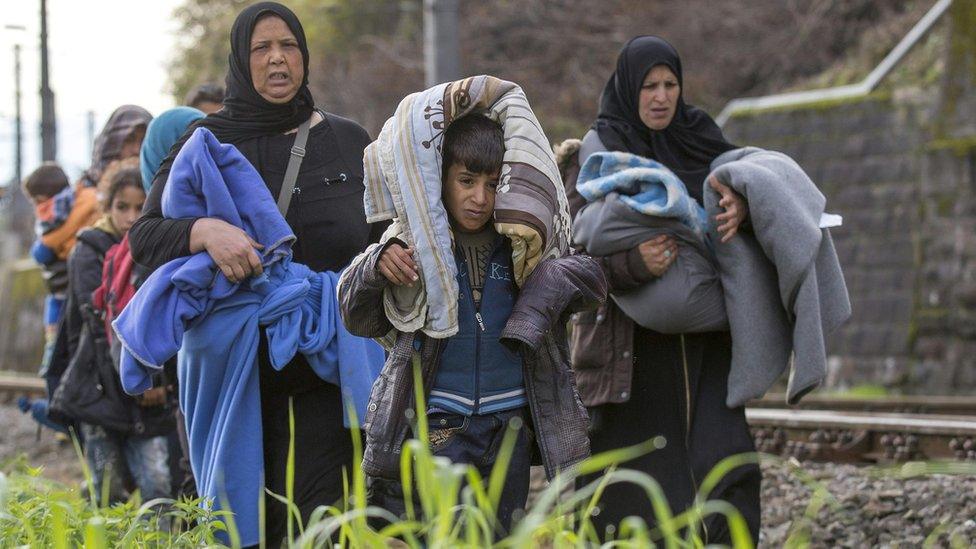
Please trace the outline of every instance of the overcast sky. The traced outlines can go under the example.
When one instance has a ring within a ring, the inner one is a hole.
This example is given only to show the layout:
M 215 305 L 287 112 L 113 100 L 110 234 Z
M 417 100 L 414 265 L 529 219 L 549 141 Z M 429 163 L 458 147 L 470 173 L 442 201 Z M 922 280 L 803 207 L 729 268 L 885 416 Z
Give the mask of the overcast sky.
M 145 107 L 154 115 L 175 105 L 167 90 L 166 64 L 173 52 L 176 28 L 172 13 L 182 0 L 47 0 L 51 86 L 54 92 L 58 119 L 58 160 L 74 175 L 86 167 L 90 156 L 86 119 L 88 110 L 94 111 L 97 131 L 117 105 L 132 103 Z M 3 0 L 4 9 L 0 15 L 0 185 L 12 176 L 14 95 L 13 44 L 22 44 L 22 68 L 25 174 L 37 165 L 40 152 L 38 122 L 40 115 L 38 98 L 39 80 L 39 0 Z M 23 25 L 27 31 L 7 30 L 5 25 Z

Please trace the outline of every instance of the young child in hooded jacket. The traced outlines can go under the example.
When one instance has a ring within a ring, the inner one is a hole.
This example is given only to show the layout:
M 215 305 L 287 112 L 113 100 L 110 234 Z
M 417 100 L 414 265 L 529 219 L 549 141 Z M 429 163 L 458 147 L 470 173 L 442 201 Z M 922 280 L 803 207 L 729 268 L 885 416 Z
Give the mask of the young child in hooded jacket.
M 452 228 L 458 285 L 458 333 L 445 340 L 398 332 L 381 379 L 374 385 L 364 428 L 368 439 L 364 467 L 369 476 L 371 503 L 402 517 L 406 508 L 401 483 L 394 471 L 375 464 L 392 454 L 398 457 L 406 435 L 397 422 L 409 413 L 395 395 L 412 392 L 408 355 L 415 353 L 424 365 L 429 446 L 433 454 L 457 463 L 474 466 L 485 480 L 490 475 L 507 429 L 515 431 L 515 447 L 508 461 L 504 488 L 497 509 L 496 536 L 508 532 L 526 503 L 529 486 L 529 471 L 538 445 L 546 463 L 558 468 L 586 453 L 585 420 L 566 360 L 550 360 L 560 354 L 546 346 L 565 339 L 558 335 L 540 346 L 549 361 L 538 369 L 552 368 L 555 373 L 544 376 L 546 383 L 562 386 L 526 391 L 535 360 L 525 348 L 504 343 L 506 325 L 521 297 L 512 273 L 512 250 L 509 239 L 497 233 L 492 222 L 496 192 L 505 151 L 502 127 L 484 116 L 472 113 L 449 124 L 443 142 L 442 199 Z M 347 327 L 353 334 L 371 337 L 387 336 L 391 325 L 381 317 L 383 288 L 393 284 L 411 286 L 419 281 L 419 271 L 412 248 L 395 238 L 372 247 L 350 265 L 339 286 L 340 307 Z M 586 256 L 573 256 L 542 262 L 520 291 L 530 292 L 534 276 L 537 284 L 557 287 L 551 294 L 587 294 L 575 304 L 594 307 L 606 294 L 605 281 L 597 263 Z M 538 427 L 542 436 L 555 432 L 580 434 L 571 451 L 536 442 L 532 427 Z M 562 333 L 559 319 L 569 300 L 554 306 L 542 296 L 535 304 L 540 311 L 549 305 L 554 332 Z M 581 289 L 551 275 L 557 263 L 562 272 L 575 270 Z M 376 414 L 377 408 L 389 410 L 390 420 Z M 560 396 L 538 399 L 538 392 Z
M 99 215 L 96 189 L 84 186 L 72 187 L 61 167 L 52 162 L 46 162 L 30 174 L 22 183 L 22 190 L 35 206 L 35 227 L 36 239 L 31 248 L 31 256 L 41 265 L 44 278 L 49 292 L 45 300 L 44 320 L 47 342 L 44 364 L 48 363 L 51 347 L 64 304 L 68 281 L 66 260 L 76 241 L 75 235 L 79 230 L 92 224 Z

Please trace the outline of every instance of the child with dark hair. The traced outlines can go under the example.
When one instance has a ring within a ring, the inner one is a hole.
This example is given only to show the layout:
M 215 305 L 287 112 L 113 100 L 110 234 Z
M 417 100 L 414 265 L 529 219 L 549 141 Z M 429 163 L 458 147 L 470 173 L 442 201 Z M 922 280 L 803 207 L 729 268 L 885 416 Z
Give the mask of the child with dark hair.
M 459 288 L 458 333 L 447 340 L 428 398 L 427 411 L 433 453 L 455 462 L 475 465 L 486 479 L 492 468 L 501 439 L 512 420 L 519 426 L 515 449 L 510 458 L 505 486 L 497 515 L 503 528 L 510 528 L 513 512 L 524 507 L 527 497 L 533 440 L 528 428 L 530 422 L 522 373 L 522 357 L 501 345 L 500 336 L 511 312 L 518 292 L 513 281 L 510 242 L 496 232 L 491 221 L 505 148 L 502 129 L 497 123 L 481 115 L 470 115 L 453 122 L 445 132 L 443 143 L 442 199 L 453 231 Z M 418 279 L 418 268 L 412 256 L 414 251 L 403 242 L 391 242 L 379 257 L 376 267 L 390 284 L 411 286 Z M 404 512 L 403 495 L 397 482 L 373 481 L 377 504 L 397 513 Z
M 222 108 L 225 94 L 224 88 L 218 84 L 206 83 L 197 86 L 190 90 L 185 97 L 184 105 L 200 110 L 206 114 L 210 114 L 218 111 Z
M 487 111 L 454 114 L 452 119 L 430 121 L 431 129 L 444 131 L 431 139 L 425 131 L 412 139 L 395 130 L 405 110 L 431 112 L 416 95 L 405 100 L 376 143 L 367 148 L 367 172 L 386 154 L 386 145 L 413 146 L 415 154 L 396 157 L 396 173 L 383 170 L 382 177 L 398 204 L 424 196 L 431 216 L 411 218 L 411 208 L 398 208 L 386 241 L 372 246 L 354 260 L 339 282 L 339 300 L 344 322 L 352 334 L 394 341 L 380 380 L 374 385 L 364 424 L 366 443 L 363 467 L 369 478 L 372 503 L 400 516 L 405 512 L 404 490 L 398 475 L 400 451 L 409 432 L 420 434 L 407 420 L 412 401 L 401 396 L 413 394 L 412 365 L 419 365 L 425 398 L 429 445 L 433 454 L 474 468 L 486 479 L 500 460 L 507 458 L 504 483 L 494 523 L 496 539 L 509 531 L 526 503 L 533 455 L 540 457 L 550 477 L 587 456 L 586 419 L 574 386 L 563 346 L 563 313 L 592 306 L 605 297 L 605 282 L 597 264 L 591 258 L 567 255 L 555 244 L 523 279 L 515 261 L 529 253 L 512 236 L 518 229 L 500 222 L 502 214 L 530 220 L 530 211 L 502 200 L 534 192 L 533 214 L 542 213 L 547 203 L 553 208 L 541 217 L 550 222 L 560 209 L 558 178 L 529 163 L 552 154 L 522 96 L 511 100 L 520 115 L 518 121 L 496 122 Z M 386 296 L 423 290 L 428 300 L 421 310 L 432 311 L 434 285 L 444 278 L 452 281 L 443 292 L 453 325 L 444 330 L 400 325 L 396 314 L 391 314 Z M 427 92 L 433 102 L 457 93 L 466 107 L 476 103 L 477 88 L 468 80 L 448 84 L 448 90 Z M 426 232 L 453 245 L 442 252 L 423 247 L 420 234 L 443 218 L 445 212 L 447 222 Z M 514 97 L 501 91 L 516 86 L 486 77 L 476 77 L 474 84 L 485 83 L 485 95 L 497 94 L 501 101 Z M 507 431 L 516 436 L 511 455 L 502 457 L 499 452 Z M 440 181 L 432 181 L 435 174 L 410 164 L 417 157 L 419 166 L 440 166 Z M 404 199 L 420 177 L 424 190 Z M 425 270 L 424 263 L 437 265 L 434 271 Z M 440 163 L 429 161 L 439 153 Z
M 22 184 L 22 190 L 35 206 L 35 227 L 36 239 L 31 248 L 31 255 L 42 267 L 42 271 L 49 293 L 45 300 L 44 320 L 47 343 L 41 368 L 42 374 L 49 362 L 53 342 L 64 303 L 68 280 L 66 260 L 68 253 L 74 244 L 74 236 L 63 227 L 74 209 L 78 208 L 79 213 L 89 212 L 81 216 L 88 225 L 97 216 L 97 200 L 95 189 L 71 187 L 66 173 L 56 163 L 46 162 L 29 174 Z
M 33 172 L 22 182 L 23 193 L 36 202 L 43 201 L 56 195 L 69 185 L 68 177 L 61 168 L 55 162 L 45 162 Z

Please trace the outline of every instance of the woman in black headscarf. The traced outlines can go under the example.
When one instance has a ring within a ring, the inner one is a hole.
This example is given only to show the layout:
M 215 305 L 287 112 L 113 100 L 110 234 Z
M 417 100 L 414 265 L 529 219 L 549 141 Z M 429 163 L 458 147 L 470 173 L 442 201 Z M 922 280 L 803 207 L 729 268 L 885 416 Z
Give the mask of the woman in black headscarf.
M 659 436 L 664 438 L 664 447 L 620 466 L 650 473 L 662 486 L 675 513 L 685 510 L 692 502 L 702 479 L 724 457 L 755 451 L 742 408 L 732 409 L 725 407 L 732 341 L 728 332 L 667 335 L 642 328 L 625 315 L 610 299 L 600 310 L 575 317 L 571 341 L 573 365 L 581 394 L 593 417 L 592 449 L 594 453 L 637 444 Z M 627 43 L 618 56 L 617 67 L 602 93 L 598 118 L 581 142 L 577 163 L 564 162 L 564 177 L 573 215 L 586 203 L 576 190 L 578 169 L 592 153 L 609 150 L 631 153 L 661 162 L 679 176 L 692 197 L 700 203 L 712 159 L 735 146 L 727 142 L 715 122 L 704 112 L 684 102 L 681 64 L 676 50 L 657 36 L 640 36 Z M 681 251 L 674 238 L 661 235 L 630 250 L 601 258 L 612 292 L 623 292 L 637 288 L 664 274 Z M 727 474 L 709 498 L 726 500 L 736 506 L 748 523 L 754 540 L 758 540 L 760 472 L 757 465 L 746 465 Z M 651 522 L 654 515 L 646 493 L 635 485 L 615 484 L 608 487 L 593 520 L 599 531 L 618 526 L 622 519 L 633 514 Z M 726 210 L 717 217 L 723 242 L 735 236 L 748 211 L 744 199 L 711 178 L 708 183 L 722 195 L 721 206 Z M 725 518 L 712 517 L 705 522 L 705 535 L 709 543 L 728 543 L 730 538 Z
M 162 217 L 161 198 L 175 154 L 196 127 L 208 127 L 222 143 L 235 145 L 261 175 L 273 196 L 278 196 L 295 139 L 294 130 L 306 120 L 312 121 L 306 149 L 286 219 L 298 239 L 293 247 L 294 259 L 316 271 L 338 271 L 370 243 L 378 240 L 383 227 L 366 224 L 363 206 L 363 151 L 370 139 L 366 131 L 354 122 L 316 109 L 308 85 L 308 51 L 302 25 L 288 7 L 265 1 L 242 10 L 233 25 L 224 108 L 196 122 L 170 152 L 155 177 L 142 217 L 130 230 L 130 245 L 136 262 L 154 268 L 173 259 L 206 250 L 228 278 L 234 282 L 262 272 L 255 244 L 241 229 L 214 218 L 168 219 Z M 295 420 L 295 499 L 305 521 L 318 505 L 335 504 L 343 495 L 342 472 L 352 467 L 352 441 L 342 422 L 343 412 L 339 388 L 318 378 L 300 353 L 282 371 L 275 372 L 268 361 L 267 342 L 262 332 L 259 363 L 266 488 L 278 494 L 285 494 L 286 466 L 289 444 L 289 398 L 293 401 Z M 286 508 L 270 496 L 266 498 L 267 536 L 275 545 L 286 533 Z

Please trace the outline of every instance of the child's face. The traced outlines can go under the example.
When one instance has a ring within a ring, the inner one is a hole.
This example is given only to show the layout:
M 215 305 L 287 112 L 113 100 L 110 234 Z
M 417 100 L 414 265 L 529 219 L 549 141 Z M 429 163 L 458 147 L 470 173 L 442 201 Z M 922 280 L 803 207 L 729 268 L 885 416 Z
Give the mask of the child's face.
M 491 218 L 494 210 L 495 195 L 499 177 L 499 171 L 492 174 L 470 172 L 464 164 L 454 163 L 449 167 L 446 178 L 443 184 L 443 201 L 455 229 L 467 233 L 479 232 Z
M 126 186 L 117 192 L 112 201 L 110 215 L 114 226 L 122 233 L 126 233 L 140 216 L 146 195 L 143 190 L 132 186 Z

